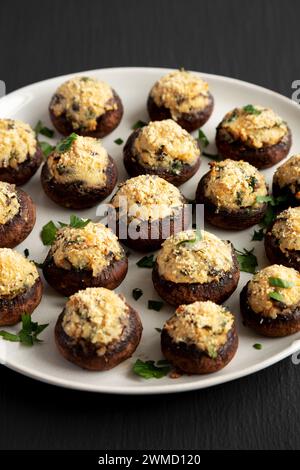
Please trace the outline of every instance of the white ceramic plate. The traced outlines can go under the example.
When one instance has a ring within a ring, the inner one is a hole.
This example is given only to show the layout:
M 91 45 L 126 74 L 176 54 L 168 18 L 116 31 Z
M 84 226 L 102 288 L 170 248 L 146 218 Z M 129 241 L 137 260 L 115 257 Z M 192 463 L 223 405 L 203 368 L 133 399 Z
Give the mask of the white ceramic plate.
M 36 379 L 56 385 L 82 390 L 124 394 L 169 393 L 204 388 L 238 378 L 260 370 L 290 355 L 300 349 L 300 334 L 280 339 L 269 339 L 260 337 L 241 324 L 239 312 L 239 292 L 251 276 L 242 272 L 238 289 L 225 304 L 237 315 L 240 342 L 237 354 L 228 366 L 215 374 L 203 376 L 183 376 L 177 379 L 168 378 L 145 380 L 134 375 L 132 371 L 132 366 L 136 359 L 162 359 L 160 348 L 160 335 L 154 328 L 163 326 L 164 321 L 172 314 L 173 309 L 165 306 L 161 312 L 146 309 L 148 299 L 159 299 L 152 286 L 150 269 L 139 268 L 134 264 L 142 255 L 132 253 L 129 259 L 129 273 L 117 291 L 124 293 L 130 303 L 140 312 L 144 328 L 142 340 L 133 357 L 110 371 L 101 373 L 84 371 L 63 359 L 55 347 L 53 331 L 56 319 L 63 307 L 65 299 L 57 294 L 53 289 L 46 285 L 42 302 L 34 313 L 34 319 L 42 323 L 51 323 L 42 335 L 44 343 L 28 349 L 20 344 L 0 340 L 0 361 L 9 368 Z M 115 145 L 114 140 L 120 137 L 125 141 L 130 133 L 132 125 L 139 119 L 147 121 L 146 101 L 148 93 L 153 83 L 169 70 L 156 68 L 115 68 L 83 72 L 81 73 L 105 80 L 115 88 L 123 101 L 125 113 L 120 126 L 109 136 L 103 139 L 103 143 L 117 163 L 119 171 L 119 182 L 127 178 L 122 162 L 122 146 Z M 273 107 L 288 123 L 293 133 L 293 146 L 290 154 L 300 151 L 300 137 L 298 131 L 300 116 L 300 107 L 287 98 L 261 87 L 230 78 L 205 74 L 200 74 L 208 81 L 215 100 L 215 109 L 208 123 L 203 128 L 210 141 L 214 142 L 215 128 L 225 113 L 234 107 L 250 103 Z M 0 100 L 0 117 L 18 118 L 34 126 L 39 119 L 51 127 L 47 109 L 51 97 L 57 87 L 72 74 L 51 79 L 25 87 L 6 96 Z M 41 187 L 38 173 L 24 188 L 33 198 L 37 205 L 37 222 L 32 234 L 16 249 L 21 252 L 27 247 L 30 252 L 30 258 L 40 262 L 44 260 L 48 249 L 43 246 L 39 236 L 41 227 L 51 219 L 68 221 L 71 211 L 64 210 L 50 201 L 45 195 Z M 251 242 L 253 228 L 240 232 L 224 231 L 206 227 L 221 238 L 231 240 L 236 248 L 254 248 L 261 268 L 268 264 L 264 254 L 262 242 Z M 194 198 L 196 187 L 201 176 L 207 171 L 208 159 L 203 157 L 201 167 L 197 174 L 180 188 L 187 198 Z M 143 289 L 144 294 L 136 303 L 131 293 L 136 286 Z M 95 208 L 80 212 L 81 217 L 95 218 Z M 274 168 L 264 171 L 267 181 L 271 183 Z M 253 344 L 258 342 L 262 344 L 262 350 L 253 349 Z M 213 143 L 208 150 L 215 151 Z M 8 330 L 18 331 L 18 326 Z

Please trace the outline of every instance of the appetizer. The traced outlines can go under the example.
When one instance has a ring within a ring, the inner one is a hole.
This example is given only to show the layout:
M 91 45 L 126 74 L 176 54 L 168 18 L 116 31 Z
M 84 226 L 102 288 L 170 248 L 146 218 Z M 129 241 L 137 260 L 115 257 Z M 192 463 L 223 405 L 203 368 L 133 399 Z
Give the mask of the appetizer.
M 214 101 L 209 89 L 208 83 L 195 74 L 184 70 L 177 70 L 169 73 L 156 82 L 150 92 L 147 103 L 148 111 L 152 121 L 162 120 L 171 118 L 189 132 L 193 131 L 204 125 L 212 114 L 214 105 Z
M 50 116 L 54 126 L 61 134 L 66 136 L 74 132 L 80 135 L 101 138 L 112 132 L 120 123 L 123 113 L 123 106 L 119 96 L 107 83 L 94 78 L 82 76 L 72 78 L 60 85 L 51 100 L 49 107 Z
M 227 229 L 241 230 L 256 224 L 264 217 L 267 209 L 267 202 L 258 202 L 257 198 L 268 194 L 266 183 L 263 175 L 254 167 L 248 163 L 243 161 L 236 161 L 227 159 L 220 162 L 210 162 L 210 170 L 201 179 L 198 186 L 196 194 L 196 203 L 204 204 L 204 215 L 206 220 L 215 226 Z
M 294 268 L 300 272 L 300 207 L 296 207 L 287 209 L 280 213 L 268 229 L 265 238 L 265 246 L 266 254 L 271 263 L 277 263 Z
M 43 166 L 41 174 L 41 180 L 44 191 L 54 202 L 64 207 L 76 209 L 82 209 L 87 208 L 99 203 L 109 195 L 115 186 L 117 179 L 117 168 L 115 163 L 109 155 L 98 139 L 87 137 L 78 136 L 73 133 L 73 139 L 69 138 L 71 144 L 62 146 L 62 151 L 59 145 L 56 148 L 50 155 Z
M 145 127 L 135 130 L 130 136 L 124 148 L 124 164 L 127 171 L 131 176 L 136 176 L 144 174 L 152 174 L 160 176 L 176 186 L 182 184 L 192 177 L 197 171 L 200 165 L 200 149 L 196 141 L 190 134 L 171 119 L 166 120 L 151 122 Z
M 48 283 L 61 294 L 67 296 L 71 295 L 81 289 L 88 287 L 105 287 L 112 290 L 118 286 L 123 280 L 126 275 L 128 267 L 128 261 L 126 255 L 117 238 L 111 230 L 100 223 L 88 222 L 84 227 L 78 228 L 67 226 L 63 227 L 57 231 L 55 239 L 43 264 L 43 274 Z
M 141 175 L 130 179 L 120 185 L 111 202 L 113 213 L 116 219 L 109 222 L 110 228 L 115 221 L 116 232 L 120 240 L 128 246 L 140 251 L 152 251 L 159 248 L 164 240 L 171 234 L 175 233 L 182 230 L 188 226 L 189 222 L 189 217 L 188 208 L 185 207 L 185 199 L 179 190 L 170 183 L 156 175 Z
M 275 264 L 267 267 L 256 273 L 243 289 L 240 296 L 240 300 L 241 312 L 245 325 L 253 329 L 260 334 L 271 337 L 283 337 L 300 331 L 300 273 L 294 269 Z
M 276 197 L 283 197 L 287 199 L 283 202 L 285 206 L 296 206 L 300 205 L 300 154 L 298 154 L 289 158 L 289 159 L 276 169 L 273 179 L 273 195 Z
M 152 277 L 154 286 L 160 296 L 169 304 L 177 306 L 183 303 L 189 304 L 198 301 L 210 300 L 219 304 L 223 302 L 233 293 L 237 286 L 240 274 L 238 263 L 232 244 L 228 241 L 221 240 L 211 233 L 204 231 L 187 230 L 170 237 L 164 242 L 154 265 Z
M 164 324 L 161 335 L 161 346 L 162 352 L 168 361 L 180 371 L 190 374 L 203 374 L 215 372 L 226 366 L 231 360 L 237 351 L 238 343 L 238 337 L 236 329 L 234 316 L 222 306 L 210 301 L 197 301 L 191 304 L 179 306 L 172 317 Z
M 216 143 L 219 154 L 224 158 L 229 158 L 235 160 L 243 160 L 248 162 L 259 169 L 271 167 L 287 156 L 292 143 L 291 133 L 286 123 L 272 109 L 250 104 L 240 108 L 236 108 L 227 113 L 217 128 L 216 139 Z
M 63 311 L 58 318 L 55 328 L 55 340 L 59 351 L 65 359 L 85 369 L 96 371 L 101 371 L 111 369 L 131 356 L 139 344 L 142 332 L 142 325 L 138 314 L 126 301 L 124 297 L 104 288 L 93 288 L 81 290 L 69 298 Z
M 6 326 L 13 325 L 19 322 L 23 314 L 31 314 L 39 304 L 42 297 L 43 285 L 36 267 L 34 263 L 19 253 L 9 248 L 0 248 L 0 326 Z
M 29 125 L 18 120 L 6 119 L 0 119 L 0 181 L 2 181 L 18 185 L 25 184 L 35 173 L 39 167 L 42 161 L 42 152 L 38 144 L 34 131 Z

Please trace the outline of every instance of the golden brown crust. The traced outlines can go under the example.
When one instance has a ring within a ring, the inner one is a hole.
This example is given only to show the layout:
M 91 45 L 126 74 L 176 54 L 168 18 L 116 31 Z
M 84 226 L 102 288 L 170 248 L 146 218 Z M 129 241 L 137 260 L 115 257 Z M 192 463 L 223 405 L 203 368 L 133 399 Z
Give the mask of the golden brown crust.
M 41 149 L 37 144 L 37 149 L 35 154 L 31 157 L 28 155 L 27 159 L 18 165 L 17 168 L 5 167 L 0 167 L 0 181 L 4 181 L 12 184 L 21 185 L 25 184 L 36 172 L 40 166 L 42 162 L 43 158 L 43 154 Z
M 49 112 L 51 120 L 54 126 L 62 135 L 67 136 L 71 134 L 72 132 L 76 132 L 78 135 L 98 138 L 102 138 L 106 136 L 112 132 L 119 124 L 122 118 L 123 114 L 123 105 L 121 100 L 118 94 L 113 90 L 113 94 L 112 103 L 116 105 L 116 109 L 109 110 L 107 111 L 97 119 L 97 127 L 94 131 L 81 129 L 74 129 L 72 123 L 67 120 L 65 114 L 56 117 L 51 108 L 51 103 L 56 95 L 54 95 L 50 103 L 49 108 Z
M 101 371 L 108 370 L 116 366 L 120 363 L 132 356 L 140 341 L 142 333 L 142 324 L 138 314 L 132 307 L 127 304 L 129 309 L 129 321 L 128 325 L 124 330 L 120 339 L 111 343 L 108 347 L 104 355 L 98 356 L 95 345 L 85 340 L 81 340 L 77 342 L 66 334 L 62 326 L 64 311 L 59 315 L 55 328 L 55 340 L 59 351 L 64 358 L 80 367 L 93 371 Z
M 296 250 L 287 250 L 284 252 L 280 249 L 279 245 L 278 240 L 272 232 L 272 229 L 276 221 L 276 219 L 270 226 L 267 230 L 264 241 L 266 255 L 269 260 L 272 264 L 278 264 L 293 268 L 300 272 L 300 251 Z
M 0 247 L 13 248 L 25 240 L 32 230 L 35 224 L 36 218 L 36 210 L 35 205 L 33 201 L 30 196 L 21 189 L 16 190 L 18 200 L 20 205 L 19 212 L 11 219 L 4 224 L 0 226 Z
M 32 287 L 19 294 L 12 298 L 6 298 L 4 297 L 0 298 L 0 326 L 8 326 L 13 325 L 19 322 L 23 314 L 31 314 L 39 304 L 42 297 L 43 285 L 41 280 L 39 276 Z

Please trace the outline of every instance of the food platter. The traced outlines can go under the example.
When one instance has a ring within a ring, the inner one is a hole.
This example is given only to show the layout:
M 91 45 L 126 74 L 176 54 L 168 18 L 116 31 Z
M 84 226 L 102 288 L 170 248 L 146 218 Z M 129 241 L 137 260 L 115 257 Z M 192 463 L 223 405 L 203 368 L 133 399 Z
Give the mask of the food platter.
M 0 360 L 2 364 L 29 377 L 59 386 L 88 391 L 122 394 L 141 394 L 170 393 L 204 388 L 242 377 L 269 366 L 290 355 L 300 349 L 300 333 L 288 337 L 275 339 L 262 338 L 242 325 L 239 312 L 239 294 L 241 289 L 250 278 L 250 274 L 242 273 L 238 288 L 225 304 L 236 314 L 240 342 L 237 354 L 229 365 L 217 373 L 201 376 L 182 376 L 176 379 L 168 377 L 146 380 L 133 374 L 132 367 L 137 358 L 155 360 L 162 359 L 160 348 L 160 335 L 155 328 L 161 328 L 164 322 L 173 312 L 174 308 L 165 306 L 158 312 L 147 308 L 147 300 L 160 300 L 152 285 L 150 269 L 139 268 L 135 265 L 142 255 L 131 250 L 128 275 L 118 289 L 141 315 L 144 329 L 142 340 L 133 357 L 108 372 L 87 372 L 69 363 L 60 356 L 55 346 L 53 332 L 56 320 L 66 300 L 45 283 L 44 295 L 41 303 L 34 313 L 34 319 L 42 323 L 51 323 L 42 335 L 43 343 L 30 348 L 21 345 L 0 340 Z M 139 120 L 148 121 L 146 106 L 147 95 L 154 82 L 170 70 L 157 68 L 113 68 L 80 72 L 76 75 L 84 74 L 106 81 L 119 93 L 124 105 L 124 116 L 119 127 L 103 140 L 103 144 L 117 163 L 120 183 L 128 177 L 123 165 L 122 147 L 114 142 L 118 137 L 125 141 L 131 132 L 133 124 Z M 258 86 L 230 78 L 200 73 L 208 81 L 215 100 L 215 110 L 203 129 L 210 142 L 209 152 L 215 153 L 214 143 L 215 128 L 226 112 L 234 107 L 252 103 L 271 107 L 287 121 L 294 137 L 290 155 L 300 150 L 300 138 L 297 130 L 300 117 L 300 108 L 296 103 L 276 93 Z M 66 79 L 76 74 L 70 74 L 30 85 L 11 93 L 0 100 L 0 118 L 19 118 L 34 127 L 38 120 L 51 127 L 48 111 L 49 101 L 56 88 Z M 41 263 L 48 253 L 40 239 L 41 228 L 50 220 L 68 222 L 71 211 L 59 207 L 49 200 L 42 190 L 39 171 L 24 187 L 37 204 L 37 222 L 31 234 L 17 249 L 21 254 L 27 247 L 31 259 Z M 230 240 L 237 249 L 254 247 L 260 269 L 268 264 L 261 241 L 251 241 L 253 228 L 237 232 L 217 229 L 206 225 L 206 229 L 222 239 Z M 194 177 L 180 187 L 185 197 L 193 199 L 199 179 L 208 169 L 209 158 L 203 157 L 200 168 Z M 96 215 L 96 208 L 79 212 L 80 217 L 94 219 Z M 132 297 L 132 289 L 138 287 L 143 290 L 143 296 L 136 302 Z M 270 185 L 276 166 L 262 172 Z M 263 347 L 259 350 L 253 348 L 253 344 L 259 342 Z M 18 330 L 18 326 L 6 329 L 13 332 Z

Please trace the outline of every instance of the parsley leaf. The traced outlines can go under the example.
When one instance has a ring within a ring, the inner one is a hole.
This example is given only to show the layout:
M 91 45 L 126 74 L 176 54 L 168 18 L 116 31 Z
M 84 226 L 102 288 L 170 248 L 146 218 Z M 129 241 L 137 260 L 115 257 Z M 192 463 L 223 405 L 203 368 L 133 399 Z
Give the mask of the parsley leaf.
M 265 232 L 264 228 L 260 228 L 259 230 L 254 230 L 254 232 L 252 236 L 252 241 L 259 241 L 263 240 L 265 233 Z
M 254 274 L 258 265 L 256 256 L 252 253 L 254 252 L 254 248 L 251 249 L 253 250 L 248 250 L 244 248 L 242 252 L 236 249 L 235 250 L 240 267 L 241 271 L 250 273 Z
M 36 322 L 32 322 L 31 315 L 27 314 L 23 314 L 21 318 L 22 318 L 22 329 L 17 334 L 13 334 L 3 330 L 0 331 L 0 335 L 3 339 L 8 341 L 19 342 L 27 346 L 32 346 L 36 343 L 43 342 L 37 336 L 50 324 L 42 324 L 40 325 Z
M 243 107 L 243 109 L 247 114 L 260 115 L 262 111 L 257 109 L 258 108 L 255 108 L 252 104 L 248 104 Z
M 284 288 L 290 288 L 294 286 L 295 285 L 293 282 L 287 281 L 283 279 L 275 277 L 269 277 L 268 281 L 270 286 Z
M 118 145 L 122 145 L 124 141 L 122 140 L 124 139 L 119 138 L 115 140 L 114 139 L 114 143 Z
M 165 365 L 161 367 L 156 366 L 154 361 L 149 360 L 144 362 L 139 359 L 138 358 L 133 367 L 133 372 L 137 375 L 145 379 L 149 379 L 154 378 L 158 379 L 163 377 L 167 375 L 170 371 L 171 367 Z
M 283 295 L 278 292 L 274 291 L 274 292 L 269 293 L 269 298 L 273 300 L 279 301 L 280 302 L 284 302 L 284 298 Z
M 84 228 L 90 221 L 90 219 L 83 219 L 73 214 L 70 217 L 70 221 L 69 225 L 74 228 Z
M 51 245 L 54 241 L 56 237 L 57 230 L 61 227 L 64 227 L 68 225 L 71 227 L 76 228 L 84 228 L 90 221 L 90 219 L 82 219 L 79 217 L 75 215 L 71 215 L 69 224 L 66 224 L 62 222 L 58 222 L 59 226 L 59 228 L 52 220 L 43 226 L 41 234 L 41 238 L 44 245 Z
M 200 144 L 203 148 L 205 148 L 209 145 L 209 141 L 207 137 L 204 132 L 200 129 L 198 131 L 198 140 Z
M 160 328 L 156 327 L 155 330 L 159 333 L 163 332 L 162 331 L 162 328 Z
M 139 260 L 136 264 L 138 267 L 145 268 L 153 268 L 155 263 L 154 257 L 153 253 L 152 255 L 146 256 L 145 256 Z
M 132 295 L 135 300 L 137 301 L 143 294 L 143 293 L 142 289 L 138 288 L 134 288 L 132 291 Z
M 148 300 L 148 309 L 158 311 L 160 311 L 164 304 L 162 301 L 150 300 Z
M 30 249 L 26 248 L 24 250 L 24 255 L 27 259 L 28 258 L 30 253 L 29 254 L 29 250 Z
M 39 145 L 45 157 L 47 157 L 52 153 L 55 148 L 55 146 L 53 146 L 48 143 L 44 141 L 38 141 Z
M 47 127 L 43 124 L 41 120 L 39 120 L 36 125 L 34 129 L 37 136 L 40 134 L 45 136 L 51 138 L 54 136 L 54 130 Z
M 147 123 L 141 120 L 138 120 L 132 127 L 133 130 L 135 130 L 143 127 L 147 125 Z
M 275 220 L 276 216 L 276 208 L 282 203 L 286 201 L 287 200 L 286 196 L 272 197 L 274 196 L 257 196 L 256 198 L 256 202 L 261 203 L 268 203 L 268 206 L 265 214 L 263 219 L 262 220 L 259 225 L 264 228 L 266 228 Z
M 262 348 L 262 344 L 258 343 L 254 343 L 256 344 L 253 344 L 253 348 L 259 350 L 263 349 Z
M 177 245 L 188 244 L 193 244 L 198 242 L 202 240 L 202 235 L 201 230 L 195 230 L 195 234 L 194 238 L 190 239 L 182 240 L 177 243 Z
M 71 133 L 68 137 L 62 140 L 57 144 L 56 149 L 57 151 L 61 153 L 65 152 L 70 149 L 71 146 L 73 142 L 77 139 L 78 135 L 75 133 Z

